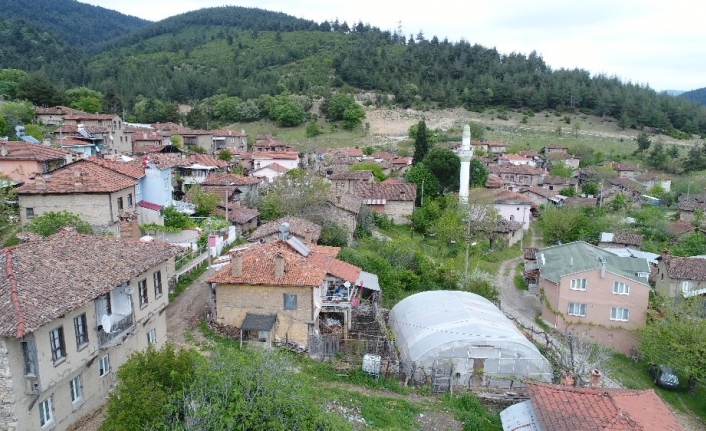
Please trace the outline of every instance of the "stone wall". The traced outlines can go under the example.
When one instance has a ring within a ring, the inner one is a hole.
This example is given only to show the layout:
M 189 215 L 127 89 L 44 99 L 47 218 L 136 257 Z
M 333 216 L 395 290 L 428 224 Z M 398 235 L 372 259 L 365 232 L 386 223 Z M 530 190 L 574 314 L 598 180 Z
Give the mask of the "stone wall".
M 15 400 L 13 388 L 12 375 L 10 369 L 8 348 L 4 338 L 0 338 L 0 430 L 15 430 L 17 426 L 17 418 L 15 410 Z

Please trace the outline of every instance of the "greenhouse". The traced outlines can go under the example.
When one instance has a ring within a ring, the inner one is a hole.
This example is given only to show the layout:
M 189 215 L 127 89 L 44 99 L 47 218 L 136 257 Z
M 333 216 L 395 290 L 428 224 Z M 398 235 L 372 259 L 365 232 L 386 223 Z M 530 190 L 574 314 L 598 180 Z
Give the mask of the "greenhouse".
M 552 382 L 552 369 L 549 363 L 538 350 L 495 305 L 486 299 L 473 293 L 458 291 L 429 291 L 410 296 L 394 306 L 389 315 L 389 326 L 396 338 L 395 342 L 400 354 L 401 365 L 407 376 L 430 376 L 442 369 L 447 369 L 454 385 L 475 386 L 512 387 L 522 386 L 522 382 L 527 379 L 543 382 Z

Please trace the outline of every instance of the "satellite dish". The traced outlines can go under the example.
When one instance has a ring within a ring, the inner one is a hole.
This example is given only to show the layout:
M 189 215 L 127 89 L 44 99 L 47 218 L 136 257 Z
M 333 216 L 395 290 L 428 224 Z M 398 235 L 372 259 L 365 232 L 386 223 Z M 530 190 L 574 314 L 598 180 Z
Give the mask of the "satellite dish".
M 109 315 L 104 315 L 102 319 L 101 318 L 101 322 L 104 332 L 109 333 L 111 332 L 112 326 L 112 322 Z
M 345 281 L 344 283 L 344 287 L 349 288 L 351 285 L 352 284 L 348 281 Z

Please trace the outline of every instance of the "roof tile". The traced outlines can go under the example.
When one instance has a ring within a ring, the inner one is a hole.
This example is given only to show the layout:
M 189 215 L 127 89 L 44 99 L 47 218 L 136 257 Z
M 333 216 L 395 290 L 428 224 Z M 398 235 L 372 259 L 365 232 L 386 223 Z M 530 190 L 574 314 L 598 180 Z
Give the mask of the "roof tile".
M 137 185 L 137 181 L 130 177 L 86 160 L 80 160 L 50 172 L 49 174 L 36 178 L 34 182 L 29 182 L 16 189 L 18 194 L 60 194 L 83 193 L 107 193 L 114 192 Z

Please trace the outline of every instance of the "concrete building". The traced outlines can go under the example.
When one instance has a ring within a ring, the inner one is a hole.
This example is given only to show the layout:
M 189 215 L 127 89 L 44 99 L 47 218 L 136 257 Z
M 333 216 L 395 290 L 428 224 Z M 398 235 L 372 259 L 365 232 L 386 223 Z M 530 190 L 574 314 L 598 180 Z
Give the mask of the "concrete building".
M 30 143 L 22 141 L 2 141 L 0 144 L 0 175 L 6 176 L 15 180 L 24 182 L 32 178 L 37 174 L 44 174 L 52 170 L 74 161 L 79 155 L 70 151 L 49 146 Z
M 181 251 L 180 247 L 162 243 L 144 243 L 122 239 L 81 235 L 74 232 L 65 231 L 48 238 L 39 239 L 1 250 L 0 259 L 5 263 L 0 266 L 0 400 L 0 430 L 67 430 L 79 420 L 102 406 L 115 382 L 115 372 L 133 352 L 143 350 L 150 344 L 161 347 L 166 339 L 166 315 L 163 311 L 168 303 L 168 282 L 174 273 L 174 256 Z

